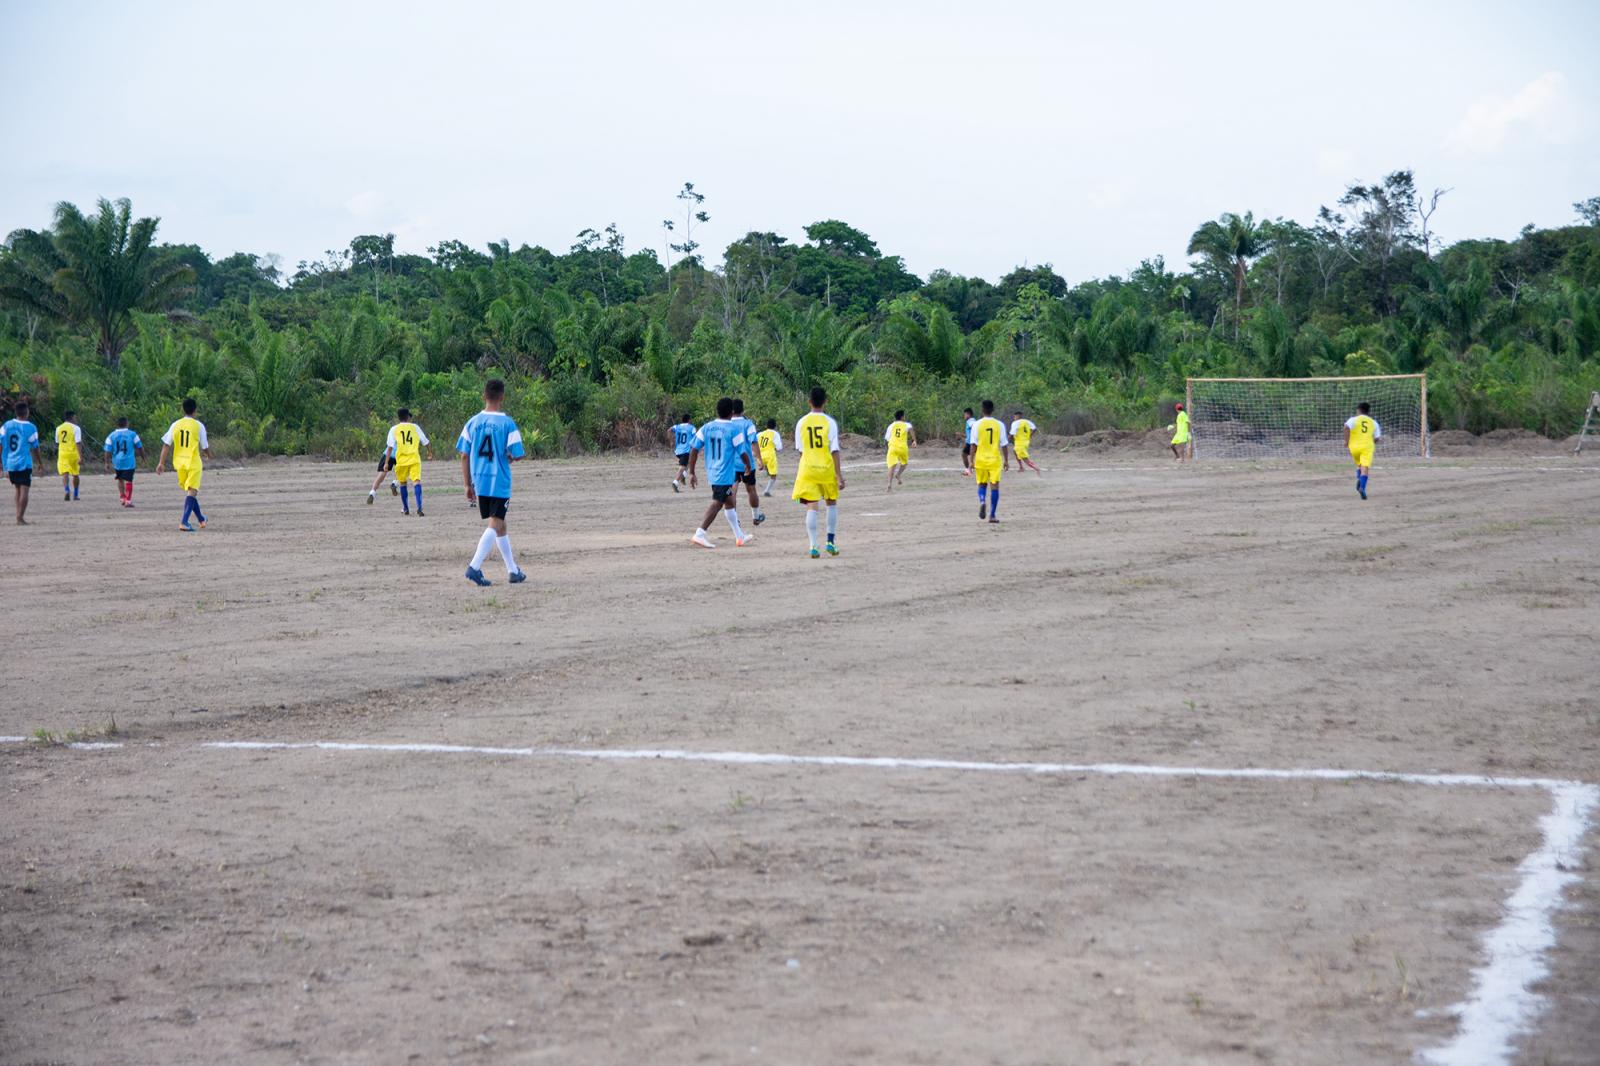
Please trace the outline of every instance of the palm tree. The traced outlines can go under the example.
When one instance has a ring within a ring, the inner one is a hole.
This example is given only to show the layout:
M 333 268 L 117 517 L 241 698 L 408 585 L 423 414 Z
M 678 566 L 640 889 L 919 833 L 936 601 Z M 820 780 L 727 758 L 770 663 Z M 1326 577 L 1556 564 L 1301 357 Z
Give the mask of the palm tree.
M 98 352 L 109 365 L 116 365 L 121 352 L 134 337 L 133 311 L 160 312 L 172 306 L 195 276 L 191 268 L 160 254 L 152 243 L 160 219 L 152 218 L 131 219 L 131 203 L 125 198 L 112 202 L 101 198 L 96 215 L 89 218 L 67 201 L 56 205 L 53 239 L 61 264 L 51 279 L 51 286 L 64 302 L 64 314 L 72 322 L 90 326 L 96 331 Z
M 1232 275 L 1235 287 L 1234 339 L 1238 339 L 1246 277 L 1250 262 L 1265 253 L 1272 244 L 1269 224 L 1256 225 L 1250 211 L 1241 216 L 1226 212 L 1218 220 L 1205 222 L 1192 234 L 1187 250 L 1188 255 L 1203 255 L 1222 273 Z

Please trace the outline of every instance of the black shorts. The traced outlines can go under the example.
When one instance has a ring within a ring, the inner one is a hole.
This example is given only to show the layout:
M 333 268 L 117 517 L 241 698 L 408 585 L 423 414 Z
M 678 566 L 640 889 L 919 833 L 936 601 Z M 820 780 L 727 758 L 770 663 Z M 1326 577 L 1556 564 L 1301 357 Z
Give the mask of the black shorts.
M 8 476 L 12 485 L 17 486 L 31 486 L 32 473 L 31 469 L 16 471 L 8 471 Z
M 754 486 L 756 482 L 756 475 L 754 471 L 749 472 L 735 474 L 738 482 L 750 486 Z
M 963 456 L 965 457 L 969 455 L 973 446 L 969 443 L 964 443 L 963 448 Z
M 490 497 L 481 495 L 477 497 L 481 519 L 492 519 L 505 520 L 507 515 L 509 499 L 502 497 Z
M 116 469 L 114 472 L 116 480 L 130 482 L 134 480 L 135 469 Z
M 679 467 L 687 468 L 689 461 L 689 453 L 684 453 L 676 456 Z
M 729 485 L 712 485 L 712 495 L 715 502 L 723 503 L 729 501 L 732 497 L 736 486 L 731 484 Z
M 395 458 L 386 453 L 381 455 L 378 461 L 377 467 L 378 471 L 393 470 L 395 466 Z

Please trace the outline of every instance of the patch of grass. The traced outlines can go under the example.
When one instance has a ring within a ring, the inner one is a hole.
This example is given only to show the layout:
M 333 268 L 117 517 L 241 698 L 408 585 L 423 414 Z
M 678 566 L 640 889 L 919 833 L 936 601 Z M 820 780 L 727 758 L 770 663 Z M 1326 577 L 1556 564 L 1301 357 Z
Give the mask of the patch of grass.
M 1393 544 L 1389 545 L 1370 545 L 1347 549 L 1336 553 L 1332 557 L 1333 561 L 1348 562 L 1371 562 L 1385 559 L 1391 554 L 1402 549 L 1404 545 Z
M 54 746 L 63 743 L 61 739 L 55 732 L 42 728 L 38 728 L 31 735 L 33 740 L 38 744 Z
M 1534 528 L 1566 525 L 1569 519 L 1559 516 L 1540 516 L 1528 518 L 1496 521 L 1451 532 L 1450 539 L 1457 540 L 1478 537 L 1499 536 L 1527 531 Z

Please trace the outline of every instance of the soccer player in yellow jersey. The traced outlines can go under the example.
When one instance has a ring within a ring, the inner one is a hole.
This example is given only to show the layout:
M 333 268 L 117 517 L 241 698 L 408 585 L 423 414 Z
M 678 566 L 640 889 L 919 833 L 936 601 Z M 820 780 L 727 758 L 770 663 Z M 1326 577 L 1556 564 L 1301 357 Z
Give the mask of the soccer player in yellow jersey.
M 826 550 L 831 557 L 839 554 L 836 544 L 838 495 L 845 485 L 840 456 L 838 423 L 823 411 L 827 397 L 824 388 L 817 386 L 810 390 L 811 411 L 796 423 L 795 438 L 800 457 L 791 498 L 806 505 L 806 525 L 810 543 L 810 558 L 819 558 L 817 538 L 817 511 L 819 506 L 826 504 Z
M 1367 483 L 1374 454 L 1376 441 L 1382 437 L 1382 431 L 1377 421 L 1370 416 L 1370 403 L 1362 402 L 1357 405 L 1357 414 L 1345 422 L 1345 442 L 1355 464 L 1357 473 L 1356 484 L 1358 493 L 1363 500 L 1367 499 Z
M 1175 421 L 1173 425 L 1168 427 L 1174 432 L 1170 445 L 1176 461 L 1184 462 L 1189 452 L 1191 439 L 1190 418 L 1182 403 L 1176 403 L 1174 407 L 1175 411 Z
M 57 448 L 57 473 L 61 475 L 65 502 L 79 499 L 81 446 L 83 435 L 74 411 L 65 411 L 63 422 L 55 428 L 54 438 Z
M 1009 464 L 1010 440 L 1004 423 L 994 416 L 994 404 L 992 400 L 985 400 L 981 402 L 982 416 L 975 422 L 972 433 L 972 462 L 973 476 L 977 482 L 980 501 L 979 520 L 987 517 L 990 523 L 998 524 L 997 513 L 1001 475 Z
M 1024 468 L 1024 464 L 1042 476 L 1042 471 L 1029 459 L 1029 446 L 1032 435 L 1038 428 L 1018 410 L 1013 413 L 1013 420 L 1009 428 L 1009 433 L 1012 440 L 1013 456 L 1017 463 L 1017 469 L 1020 474 Z
M 903 485 L 903 474 L 909 463 L 909 447 L 917 443 L 913 425 L 905 420 L 905 410 L 896 410 L 894 417 L 894 421 L 887 427 L 884 438 L 887 443 L 886 465 L 888 469 L 888 481 L 886 492 L 891 490 L 897 482 Z
M 180 531 L 189 532 L 195 531 L 189 523 L 191 512 L 202 530 L 206 527 L 207 521 L 199 506 L 198 495 L 202 478 L 203 458 L 211 458 L 206 427 L 195 417 L 196 401 L 190 396 L 182 401 L 183 417 L 173 422 L 162 438 L 163 446 L 155 471 L 158 476 L 163 473 L 170 454 L 173 461 L 173 469 L 185 494 L 183 513 L 180 519 Z
M 763 467 L 769 479 L 761 495 L 770 498 L 778 476 L 778 455 L 783 449 L 784 445 L 775 419 L 768 419 L 765 429 L 757 435 L 758 452 Z
M 397 412 L 397 423 L 390 428 L 386 443 L 385 457 L 393 461 L 393 476 L 398 485 L 403 514 L 410 515 L 407 493 L 408 485 L 414 494 L 417 516 L 422 517 L 421 448 L 428 447 L 428 459 L 432 459 L 431 442 L 421 427 L 411 421 L 411 411 L 402 407 Z M 369 492 L 369 505 L 373 502 L 374 494 Z

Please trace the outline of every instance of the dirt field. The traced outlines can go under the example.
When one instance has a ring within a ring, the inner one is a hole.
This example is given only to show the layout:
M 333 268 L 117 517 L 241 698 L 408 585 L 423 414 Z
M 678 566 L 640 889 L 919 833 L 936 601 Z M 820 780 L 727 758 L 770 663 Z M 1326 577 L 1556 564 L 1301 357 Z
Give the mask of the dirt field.
M 707 497 L 668 491 L 670 460 L 596 459 L 520 465 L 510 524 L 527 583 L 474 588 L 460 576 L 481 527 L 446 463 L 429 464 L 428 517 L 405 519 L 389 496 L 363 507 L 370 467 L 296 462 L 207 471 L 205 533 L 178 534 L 175 483 L 142 472 L 131 514 L 101 476 L 70 506 L 41 486 L 26 528 L 0 527 L 7 679 L 0 736 L 75 735 L 120 747 L 89 750 L 33 741 L 0 745 L 0 1063 L 784 1062 L 1031 1063 L 1405 1063 L 1455 1037 L 1451 1007 L 1466 998 L 1552 801 L 1541 788 L 643 760 L 510 753 L 217 748 L 215 742 L 272 741 L 923 757 L 963 761 L 1384 770 L 1600 781 L 1595 604 L 1600 594 L 1600 460 L 1477 450 L 1470 457 L 1381 466 L 1363 504 L 1343 466 L 1177 466 L 1145 453 L 1042 455 L 1047 476 L 1006 475 L 999 528 L 981 524 L 956 451 L 919 448 L 904 490 L 884 495 L 877 453 L 852 454 L 837 559 L 809 560 L 799 507 L 775 498 L 752 546 L 704 553 L 687 544 Z M 1600 883 L 1593 832 L 1559 861 L 1572 872 L 1541 1003 L 1509 1060 L 1528 1065 L 1600 1063 Z

